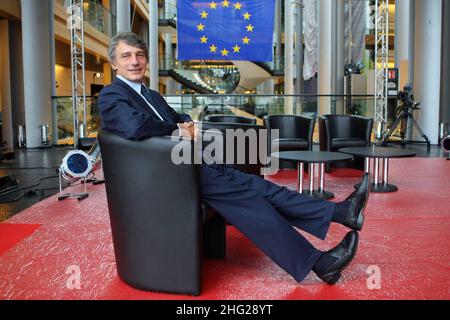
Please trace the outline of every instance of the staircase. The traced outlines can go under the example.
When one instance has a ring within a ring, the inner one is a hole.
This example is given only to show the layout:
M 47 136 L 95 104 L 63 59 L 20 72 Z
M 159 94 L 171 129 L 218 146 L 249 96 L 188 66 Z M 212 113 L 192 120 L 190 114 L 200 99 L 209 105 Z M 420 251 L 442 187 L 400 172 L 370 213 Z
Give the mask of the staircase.
M 169 70 L 169 75 L 177 81 L 185 86 L 194 90 L 199 93 L 204 94 L 216 94 L 219 92 L 204 82 L 201 78 L 198 72 L 193 70 L 179 69 Z
M 169 75 L 177 81 L 187 87 L 199 93 L 206 94 L 229 94 L 234 92 L 239 83 L 240 77 L 238 69 L 230 62 L 190 61 L 173 61 L 170 63 L 166 63 L 166 68 Z

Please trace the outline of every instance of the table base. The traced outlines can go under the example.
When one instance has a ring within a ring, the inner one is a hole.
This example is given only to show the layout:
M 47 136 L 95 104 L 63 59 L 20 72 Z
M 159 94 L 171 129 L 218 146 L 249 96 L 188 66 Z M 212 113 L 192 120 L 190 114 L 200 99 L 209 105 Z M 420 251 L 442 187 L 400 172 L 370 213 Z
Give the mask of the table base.
M 308 191 L 310 190 L 303 190 L 302 194 L 308 196 L 310 196 L 314 198 L 322 199 L 326 199 L 326 200 L 334 198 L 334 193 L 328 191 L 315 189 L 312 194 Z
M 386 193 L 395 192 L 399 189 L 398 188 L 396 185 L 386 183 L 379 183 L 376 185 L 373 183 L 371 183 L 370 187 L 370 191 L 376 193 Z M 360 184 L 359 183 L 354 185 L 355 189 L 357 189 L 358 188 Z

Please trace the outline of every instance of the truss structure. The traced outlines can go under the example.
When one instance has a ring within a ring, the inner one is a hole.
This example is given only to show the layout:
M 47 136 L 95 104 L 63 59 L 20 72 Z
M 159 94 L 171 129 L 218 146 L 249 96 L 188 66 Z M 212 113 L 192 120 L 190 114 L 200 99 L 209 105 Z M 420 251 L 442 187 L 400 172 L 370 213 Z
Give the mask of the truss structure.
M 381 140 L 386 129 L 387 115 L 388 91 L 388 42 L 389 36 L 388 32 L 389 26 L 389 0 L 376 0 L 375 3 L 375 78 L 374 115 L 374 119 L 376 127 L 376 139 Z
M 71 0 L 68 10 L 69 16 L 68 26 L 71 32 L 71 63 L 72 85 L 72 98 L 73 120 L 74 147 L 78 147 L 78 139 L 83 138 L 85 134 L 86 114 L 86 99 L 85 76 L 85 56 L 84 33 L 84 25 L 83 0 Z

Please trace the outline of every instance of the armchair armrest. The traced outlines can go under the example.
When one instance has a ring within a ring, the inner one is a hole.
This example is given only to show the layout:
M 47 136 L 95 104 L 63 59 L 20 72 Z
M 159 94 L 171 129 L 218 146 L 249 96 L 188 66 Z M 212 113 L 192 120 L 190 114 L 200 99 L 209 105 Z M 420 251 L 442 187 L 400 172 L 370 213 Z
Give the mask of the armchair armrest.
M 365 140 L 365 141 L 370 142 L 371 138 L 371 134 L 373 125 L 373 120 L 374 119 L 361 116 L 352 116 L 351 132 L 351 136 L 356 137 L 358 137 Z
M 299 116 L 298 119 L 301 128 L 308 128 L 300 130 L 300 138 L 302 138 L 308 141 L 309 149 L 310 150 L 312 150 L 312 145 L 313 145 L 312 141 L 313 137 L 315 123 L 315 119 L 313 118 L 308 117 L 304 116 Z
M 325 117 L 319 117 L 319 142 L 320 150 L 323 151 L 330 151 L 331 149 L 331 138 L 330 125 L 329 127 L 328 122 L 329 120 Z
M 107 199 L 118 274 L 126 282 L 138 288 L 149 290 L 183 293 L 198 294 L 200 289 L 201 229 L 200 200 L 197 167 L 193 165 L 175 165 L 171 160 L 172 147 L 177 143 L 188 144 L 192 141 L 172 141 L 167 137 L 154 137 L 141 141 L 129 141 L 105 131 L 100 131 L 98 137 L 102 152 L 103 167 L 106 184 Z

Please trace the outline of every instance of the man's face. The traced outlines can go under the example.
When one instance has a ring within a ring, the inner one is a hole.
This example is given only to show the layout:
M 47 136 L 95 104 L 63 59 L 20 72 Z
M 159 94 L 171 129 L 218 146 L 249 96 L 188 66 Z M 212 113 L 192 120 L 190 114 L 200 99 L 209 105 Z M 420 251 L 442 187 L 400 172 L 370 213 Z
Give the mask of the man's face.
M 130 81 L 141 82 L 143 81 L 147 63 L 147 58 L 144 50 L 127 44 L 123 41 L 120 41 L 116 48 L 116 61 L 112 63 L 112 67 L 116 70 L 117 74 L 122 76 Z

